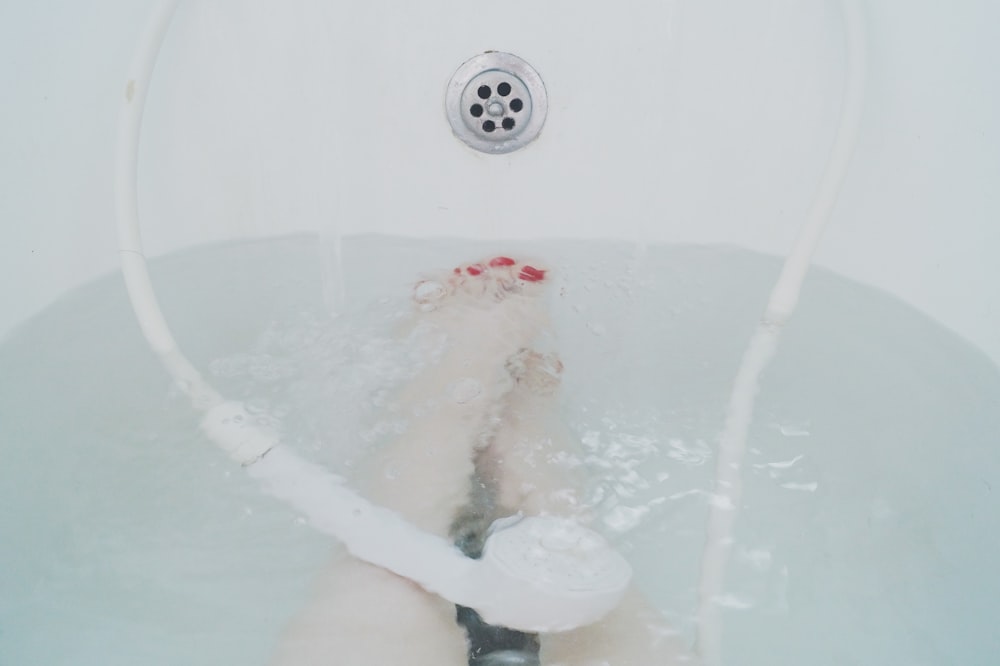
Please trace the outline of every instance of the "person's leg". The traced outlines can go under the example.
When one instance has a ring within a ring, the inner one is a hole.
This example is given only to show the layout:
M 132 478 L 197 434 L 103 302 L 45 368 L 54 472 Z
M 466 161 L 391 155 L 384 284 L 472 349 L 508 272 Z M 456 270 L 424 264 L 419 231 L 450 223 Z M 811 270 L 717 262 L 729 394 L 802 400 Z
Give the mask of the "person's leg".
M 503 427 L 498 430 L 489 447 L 479 457 L 479 471 L 495 489 L 497 504 L 511 512 L 521 511 L 529 515 L 550 514 L 583 518 L 579 494 L 582 488 L 581 460 L 571 434 L 558 414 L 558 393 L 563 365 L 555 353 L 542 354 L 525 348 L 508 360 L 507 369 L 516 384 L 506 401 L 502 417 Z
M 507 364 L 517 382 L 507 401 L 503 419 L 504 426 L 497 432 L 490 446 L 481 456 L 480 471 L 497 490 L 498 501 L 510 512 L 521 510 L 530 515 L 549 514 L 574 517 L 585 523 L 590 520 L 581 502 L 582 479 L 580 451 L 572 434 L 559 417 L 557 391 L 563 366 L 556 355 L 524 351 Z M 541 663 L 545 666 L 665 666 L 697 663 L 664 616 L 632 585 L 619 606 L 598 623 L 571 631 L 539 635 Z
M 489 441 L 498 424 L 503 403 L 514 384 L 505 366 L 509 358 L 537 337 L 547 322 L 542 295 L 544 271 L 502 257 L 460 267 L 453 272 L 416 284 L 416 323 L 424 336 L 444 339 L 443 349 L 400 392 L 393 404 L 394 415 L 406 419 L 406 431 L 376 452 L 357 481 L 363 493 L 375 502 L 398 512 L 420 528 L 446 538 L 459 511 L 467 503 L 476 451 Z M 313 600 L 288 629 L 272 662 L 278 666 L 390 666 L 398 663 L 417 666 L 464 666 L 468 656 L 464 630 L 456 622 L 456 606 L 382 569 L 343 555 L 328 566 L 318 581 Z
M 376 664 L 412 664 L 416 666 L 465 666 L 467 647 L 464 633 L 455 620 L 455 607 L 412 583 L 385 570 L 352 557 L 342 550 L 325 568 L 313 585 L 313 598 L 286 629 L 270 663 L 276 666 L 370 666 Z

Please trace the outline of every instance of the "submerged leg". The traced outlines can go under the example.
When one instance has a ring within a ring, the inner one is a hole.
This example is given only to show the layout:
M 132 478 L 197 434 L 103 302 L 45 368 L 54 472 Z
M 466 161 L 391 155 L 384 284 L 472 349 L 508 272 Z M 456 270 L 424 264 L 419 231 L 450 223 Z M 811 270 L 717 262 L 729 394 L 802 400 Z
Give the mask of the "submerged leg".
M 395 401 L 396 413 L 407 419 L 407 431 L 375 452 L 358 482 L 363 493 L 375 502 L 396 511 L 422 529 L 446 537 L 460 508 L 467 504 L 476 451 L 490 440 L 513 382 L 505 367 L 506 360 L 537 337 L 546 324 L 542 293 L 545 272 L 500 256 L 491 260 L 462 266 L 450 273 L 419 282 L 414 289 L 415 323 L 424 333 L 444 339 L 444 350 L 401 390 Z M 454 605 L 393 574 L 344 554 L 322 571 L 312 601 L 288 628 L 273 662 L 278 666 L 376 666 L 402 664 L 417 666 L 463 666 L 467 660 L 465 631 L 457 623 Z
M 558 416 L 557 391 L 563 366 L 556 356 L 523 351 L 508 364 L 517 384 L 506 402 L 502 428 L 498 430 L 490 446 L 481 457 L 480 470 L 497 489 L 499 501 L 512 511 L 520 510 L 530 514 L 550 514 L 574 517 L 583 522 L 589 521 L 579 495 L 582 480 L 574 438 Z M 539 635 L 541 665 L 546 666 L 667 666 L 697 663 L 676 632 L 657 609 L 632 585 L 619 606 L 598 623 L 571 631 Z

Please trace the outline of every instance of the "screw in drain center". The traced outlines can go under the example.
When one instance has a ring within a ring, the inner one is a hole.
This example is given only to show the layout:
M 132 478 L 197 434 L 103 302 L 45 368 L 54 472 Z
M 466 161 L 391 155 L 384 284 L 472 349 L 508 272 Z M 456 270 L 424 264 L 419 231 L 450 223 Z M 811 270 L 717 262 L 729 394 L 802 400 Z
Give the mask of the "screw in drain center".
M 453 131 L 458 138 L 474 149 L 487 153 L 502 154 L 519 149 L 537 137 L 544 123 L 547 110 L 547 97 L 544 85 L 538 73 L 521 58 L 508 53 L 488 52 L 468 60 L 457 70 L 448 86 L 446 100 L 446 112 Z

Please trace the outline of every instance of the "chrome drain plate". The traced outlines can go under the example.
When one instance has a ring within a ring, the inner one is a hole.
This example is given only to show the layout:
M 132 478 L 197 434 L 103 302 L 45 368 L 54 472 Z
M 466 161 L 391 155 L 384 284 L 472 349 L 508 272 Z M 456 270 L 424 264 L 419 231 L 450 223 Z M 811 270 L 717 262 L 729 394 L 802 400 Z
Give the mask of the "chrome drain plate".
M 472 148 L 483 152 L 497 154 L 509 153 L 522 147 L 537 137 L 543 125 L 547 111 L 547 98 L 544 85 L 539 75 L 527 62 L 512 54 L 488 51 L 465 62 L 454 74 L 447 88 L 446 109 L 448 118 L 455 135 Z

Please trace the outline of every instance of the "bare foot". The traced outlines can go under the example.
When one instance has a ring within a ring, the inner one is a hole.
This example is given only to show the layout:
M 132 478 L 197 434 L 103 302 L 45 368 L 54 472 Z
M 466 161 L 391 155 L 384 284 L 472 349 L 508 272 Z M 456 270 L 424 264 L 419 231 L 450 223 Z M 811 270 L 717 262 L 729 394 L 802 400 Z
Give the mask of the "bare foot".
M 413 298 L 422 311 L 428 312 L 444 307 L 459 305 L 488 308 L 492 302 L 503 301 L 508 295 L 537 295 L 540 291 L 539 287 L 546 282 L 546 270 L 502 255 L 491 259 L 464 264 L 454 268 L 450 273 L 426 277 L 415 284 Z

